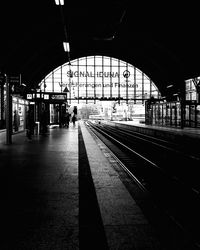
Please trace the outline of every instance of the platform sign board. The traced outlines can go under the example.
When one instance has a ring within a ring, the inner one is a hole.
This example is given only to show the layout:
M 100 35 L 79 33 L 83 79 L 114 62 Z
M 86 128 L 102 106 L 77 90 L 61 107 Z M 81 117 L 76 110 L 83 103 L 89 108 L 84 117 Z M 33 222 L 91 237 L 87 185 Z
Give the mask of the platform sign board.
M 13 94 L 20 94 L 20 90 L 21 80 L 20 74 L 19 76 L 8 76 L 8 81 L 11 87 L 11 90 Z
M 9 76 L 8 79 L 10 84 L 15 85 L 20 85 L 21 83 L 21 79 L 20 75 L 18 76 Z
M 25 99 L 31 100 L 32 98 L 32 94 L 27 94 L 27 98 Z
M 42 97 L 41 93 L 36 93 L 36 96 L 34 96 L 38 99 L 41 99 Z
M 44 101 L 45 100 L 49 100 L 49 94 L 43 94 Z
M 51 93 L 50 95 L 49 93 L 49 99 L 52 101 L 66 101 L 67 99 L 67 95 L 62 93 L 58 94 L 60 93 L 53 94 L 55 93 Z
M 34 93 L 29 93 L 26 95 L 26 99 L 29 100 L 41 101 L 41 100 L 51 103 L 62 103 L 67 101 L 67 95 L 66 93 L 62 93 L 50 92 L 49 93 L 45 92 L 38 92 Z
M 0 74 L 0 85 L 5 83 L 5 76 L 2 74 Z

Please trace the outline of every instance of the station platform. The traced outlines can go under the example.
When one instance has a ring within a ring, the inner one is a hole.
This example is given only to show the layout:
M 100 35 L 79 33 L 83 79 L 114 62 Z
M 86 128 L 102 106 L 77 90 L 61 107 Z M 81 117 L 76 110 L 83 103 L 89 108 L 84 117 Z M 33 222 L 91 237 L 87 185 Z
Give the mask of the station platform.
M 115 167 L 116 163 L 110 156 L 105 147 L 90 134 L 82 121 L 78 121 L 74 127 L 71 123 L 68 128 L 51 127 L 46 135 L 34 135 L 31 141 L 26 138 L 25 133 L 20 133 L 13 136 L 13 141 L 11 145 L 6 145 L 3 141 L 4 132 L 1 133 L 0 152 L 0 162 L 1 180 L 0 184 L 1 196 L 1 228 L 3 229 L 1 234 L 0 249 L 19 250 L 34 250 L 98 249 L 124 250 L 129 249 L 136 250 L 181 249 L 177 242 L 172 246 L 168 237 L 164 240 L 166 244 L 162 245 L 157 233 L 144 214 L 140 207 L 130 194 L 123 182 L 123 179 Z M 180 236 L 179 242 L 183 242 Z
M 123 124 L 125 125 L 137 127 L 149 129 L 162 131 L 166 131 L 167 133 L 171 132 L 170 133 L 178 134 L 184 136 L 188 136 L 193 138 L 197 136 L 198 137 L 200 138 L 200 128 L 185 127 L 183 128 L 169 127 L 165 126 L 151 125 L 145 125 L 147 124 L 131 121 L 113 121 L 114 123 L 119 124 Z
M 133 121 L 102 121 L 100 122 L 104 123 L 120 128 L 127 128 L 130 130 L 151 136 L 170 141 L 174 143 L 175 142 L 183 145 L 189 149 L 187 150 L 193 150 L 199 152 L 198 146 L 199 148 L 200 144 L 200 129 L 198 128 L 187 127 L 181 128 L 163 126 L 151 125 L 146 125 L 146 124 Z

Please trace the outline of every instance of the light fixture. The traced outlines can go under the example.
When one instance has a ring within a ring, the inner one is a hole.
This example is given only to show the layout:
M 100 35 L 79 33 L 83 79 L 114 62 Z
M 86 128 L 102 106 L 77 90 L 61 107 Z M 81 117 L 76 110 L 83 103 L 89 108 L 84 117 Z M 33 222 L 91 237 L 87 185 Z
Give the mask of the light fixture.
M 64 51 L 66 52 L 70 52 L 70 47 L 68 42 L 63 42 Z
M 169 85 L 165 88 L 169 88 L 173 87 L 173 85 Z
M 64 0 L 55 0 L 56 5 L 64 5 Z

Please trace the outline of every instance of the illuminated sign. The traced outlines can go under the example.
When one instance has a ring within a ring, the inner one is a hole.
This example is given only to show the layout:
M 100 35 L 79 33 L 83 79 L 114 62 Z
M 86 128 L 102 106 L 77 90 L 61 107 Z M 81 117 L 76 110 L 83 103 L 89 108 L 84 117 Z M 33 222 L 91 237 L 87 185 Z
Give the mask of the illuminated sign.
M 27 94 L 27 99 L 31 100 L 32 98 L 32 94 Z
M 48 94 L 44 94 L 43 96 L 44 100 L 48 100 L 49 99 L 49 95 Z
M 40 88 L 46 92 L 55 92 L 55 94 L 66 93 L 68 100 L 82 99 L 117 100 L 125 99 L 134 100 L 142 100 L 147 99 L 151 96 L 158 97 L 158 90 L 153 82 L 142 71 L 131 65 L 122 61 L 107 57 L 95 56 L 96 57 L 91 56 L 84 59 L 73 61 L 72 65 L 65 64 L 56 69 L 43 80 L 40 85 Z M 49 96 L 50 101 L 57 100 L 63 100 L 66 98 L 59 96 Z
M 50 94 L 50 99 L 53 100 L 57 100 L 55 101 L 60 100 L 66 100 L 67 98 L 66 94 Z
M 15 84 L 21 85 L 20 84 L 21 81 L 20 76 L 9 76 L 8 79 L 9 79 L 9 83 L 14 85 Z
M 41 100 L 42 99 L 46 101 L 50 100 L 53 101 L 65 101 L 67 99 L 67 95 L 62 93 L 51 93 L 39 92 L 41 93 L 31 94 L 27 94 L 26 99 L 29 100 L 33 100 L 37 99 Z

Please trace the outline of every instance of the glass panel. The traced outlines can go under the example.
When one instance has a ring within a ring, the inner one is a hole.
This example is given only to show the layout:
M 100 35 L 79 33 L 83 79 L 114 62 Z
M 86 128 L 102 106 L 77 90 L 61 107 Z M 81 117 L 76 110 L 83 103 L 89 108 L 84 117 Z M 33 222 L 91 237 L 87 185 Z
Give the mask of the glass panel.
M 176 106 L 177 110 L 177 126 L 181 126 L 181 104 L 179 103 L 178 102 Z
M 163 106 L 163 117 L 162 120 L 163 118 L 162 123 L 164 125 L 166 125 L 166 104 L 161 105 Z
M 171 103 L 171 125 L 174 126 L 176 125 L 176 107 L 175 103 Z
M 87 98 L 91 99 L 104 97 L 109 98 L 116 98 L 134 100 L 140 103 L 145 99 L 147 99 L 153 96 L 157 99 L 159 93 L 156 87 L 147 76 L 138 69 L 131 65 L 117 59 L 113 58 L 98 56 L 81 57 L 80 59 L 71 61 L 71 67 L 67 64 L 62 65 L 62 71 L 60 66 L 53 71 L 41 81 L 41 89 L 50 92 L 54 91 L 57 92 L 62 92 L 67 87 L 69 91 L 68 97 L 72 99 L 83 98 Z
M 197 121 L 197 126 L 199 129 L 200 125 L 200 105 L 197 105 L 196 109 L 197 119 L 196 117 Z
M 191 116 L 190 115 L 191 123 L 191 127 L 196 127 L 195 120 L 196 116 L 195 118 L 195 105 L 191 105 L 191 110 L 190 108 Z

